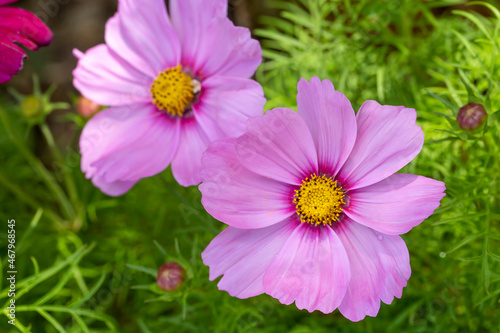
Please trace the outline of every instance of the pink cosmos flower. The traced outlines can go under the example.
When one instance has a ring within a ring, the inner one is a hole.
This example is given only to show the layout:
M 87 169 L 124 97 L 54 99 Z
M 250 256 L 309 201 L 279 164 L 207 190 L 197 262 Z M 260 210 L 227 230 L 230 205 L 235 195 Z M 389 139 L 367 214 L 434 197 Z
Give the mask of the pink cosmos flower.
M 6 83 L 23 68 L 23 59 L 28 57 L 26 53 L 16 42 L 31 50 L 36 50 L 41 46 L 46 46 L 52 41 L 53 35 L 49 28 L 39 19 L 33 14 L 23 9 L 10 7 L 1 7 L 5 5 L 19 0 L 0 0 L 0 83 Z
M 343 315 L 353 321 L 376 315 L 380 307 L 380 300 L 389 305 L 395 296 L 400 298 L 411 272 L 407 247 L 399 235 L 405 233 L 431 215 L 443 197 L 444 183 L 421 176 L 395 173 L 413 159 L 421 150 L 424 139 L 422 130 L 416 123 L 416 110 L 403 107 L 381 105 L 374 101 L 366 101 L 356 115 L 348 99 L 334 88 L 330 81 L 312 78 L 310 83 L 303 79 L 298 84 L 298 113 L 286 108 L 275 109 L 248 121 L 246 132 L 240 137 L 216 141 L 210 145 L 203 157 L 202 203 L 209 213 L 229 226 L 211 242 L 202 254 L 204 263 L 210 267 L 210 280 L 224 274 L 217 287 L 235 297 L 244 298 L 266 293 L 286 304 L 294 302 L 299 309 L 329 313 L 338 308 Z
M 183 187 L 200 183 L 201 155 L 212 140 L 240 135 L 248 118 L 263 114 L 264 97 L 261 85 L 250 79 L 263 58 L 259 43 L 252 39 L 248 29 L 234 26 L 227 16 L 227 0 L 171 0 L 168 17 L 164 0 L 120 0 L 117 14 L 107 22 L 105 38 L 106 42 L 83 53 L 74 51 L 80 62 L 74 72 L 74 85 L 84 96 L 98 104 L 112 107 L 99 113 L 88 122 L 81 135 L 82 170 L 104 193 L 115 196 L 125 193 L 141 178 L 152 176 L 162 171 L 171 164 L 174 177 Z

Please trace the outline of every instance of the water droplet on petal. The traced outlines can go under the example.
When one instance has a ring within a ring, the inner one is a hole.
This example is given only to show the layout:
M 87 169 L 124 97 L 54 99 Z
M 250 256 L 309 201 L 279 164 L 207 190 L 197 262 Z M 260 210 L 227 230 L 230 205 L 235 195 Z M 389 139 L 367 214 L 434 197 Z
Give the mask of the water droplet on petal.
M 377 237 L 378 240 L 381 241 L 382 241 L 384 237 L 382 236 L 384 235 L 378 234 Z

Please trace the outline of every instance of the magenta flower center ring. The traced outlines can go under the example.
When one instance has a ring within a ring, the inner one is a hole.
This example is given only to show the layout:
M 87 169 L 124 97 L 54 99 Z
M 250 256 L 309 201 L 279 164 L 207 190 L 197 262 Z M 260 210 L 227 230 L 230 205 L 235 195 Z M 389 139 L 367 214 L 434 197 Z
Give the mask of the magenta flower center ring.
M 302 223 L 306 222 L 317 227 L 319 224 L 328 225 L 332 225 L 333 222 L 339 221 L 339 217 L 343 210 L 341 205 L 345 205 L 344 198 L 345 195 L 341 187 L 337 185 L 337 181 L 332 178 L 325 175 L 319 176 L 313 173 L 310 177 L 303 180 L 299 190 L 295 190 L 294 198 L 293 202 L 296 207 L 296 211 L 299 216 Z
M 161 110 L 165 111 L 170 115 L 176 117 L 182 117 L 187 109 L 189 110 L 192 102 L 201 89 L 200 82 L 183 71 L 181 65 L 167 69 L 160 73 L 151 86 L 150 92 L 151 92 L 153 99 L 153 103 Z

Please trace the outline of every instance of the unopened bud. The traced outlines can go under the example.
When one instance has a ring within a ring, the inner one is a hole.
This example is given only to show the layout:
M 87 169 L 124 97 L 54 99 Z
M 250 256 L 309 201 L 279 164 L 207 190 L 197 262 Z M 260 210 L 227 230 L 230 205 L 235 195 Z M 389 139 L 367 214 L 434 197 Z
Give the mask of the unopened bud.
M 80 115 L 85 118 L 89 118 L 99 111 L 101 106 L 93 101 L 86 98 L 86 97 L 81 96 L 78 98 L 77 105 L 77 110 Z
M 172 291 L 177 289 L 182 283 L 184 279 L 184 270 L 179 264 L 175 262 L 167 263 L 162 265 L 157 274 L 157 283 L 160 288 L 165 291 Z
M 460 108 L 457 117 L 457 121 L 460 127 L 465 130 L 472 130 L 478 128 L 483 122 L 487 115 L 487 114 L 483 105 L 476 103 L 469 103 L 464 106 Z
M 42 104 L 40 100 L 40 99 L 35 96 L 31 95 L 24 98 L 24 99 L 21 103 L 21 111 L 23 115 L 27 118 L 35 118 L 39 116 L 41 114 L 42 110 Z

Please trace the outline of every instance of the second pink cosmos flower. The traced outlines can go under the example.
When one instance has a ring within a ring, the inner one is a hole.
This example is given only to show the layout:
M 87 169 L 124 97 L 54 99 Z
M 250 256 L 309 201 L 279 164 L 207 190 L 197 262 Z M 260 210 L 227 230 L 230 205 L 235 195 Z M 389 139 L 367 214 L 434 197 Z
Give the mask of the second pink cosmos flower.
M 22 45 L 31 50 L 36 50 L 41 46 L 47 46 L 52 40 L 53 34 L 47 26 L 35 15 L 23 9 L 12 7 L 5 7 L 4 5 L 19 1 L 17 0 L 0 0 L 0 84 L 8 82 L 14 75 L 16 75 L 23 66 L 23 61 L 27 56 L 26 52 L 17 44 Z
M 91 119 L 82 132 L 80 147 L 82 154 L 82 169 L 98 188 L 110 195 L 120 195 L 128 191 L 139 179 L 157 174 L 171 164 L 175 179 L 183 186 L 198 185 L 201 156 L 211 141 L 241 134 L 248 117 L 262 115 L 265 101 L 261 85 L 250 79 L 261 62 L 262 54 L 259 43 L 251 38 L 249 29 L 234 26 L 227 17 L 227 0 L 171 0 L 168 17 L 164 0 L 120 0 L 118 13 L 108 21 L 106 28 L 106 44 L 98 45 L 85 53 L 75 52 L 80 61 L 74 73 L 74 85 L 86 97 L 101 105 L 112 106 Z
M 347 98 L 335 90 L 330 81 L 313 78 L 310 83 L 302 79 L 298 86 L 298 113 L 288 109 L 275 109 L 248 121 L 246 132 L 240 137 L 212 142 L 203 158 L 202 203 L 209 213 L 229 226 L 213 240 L 202 254 L 204 263 L 209 266 L 211 280 L 223 275 L 218 286 L 233 296 L 244 298 L 266 293 L 286 304 L 294 302 L 298 308 L 329 313 L 338 308 L 345 317 L 355 321 L 378 314 L 381 300 L 389 305 L 395 296 L 400 298 L 411 272 L 408 250 L 400 234 L 405 233 L 431 215 L 443 197 L 444 183 L 429 178 L 408 174 L 395 174 L 420 152 L 424 139 L 422 130 L 416 123 L 415 109 L 377 104 L 374 100 L 365 102 L 356 115 Z

